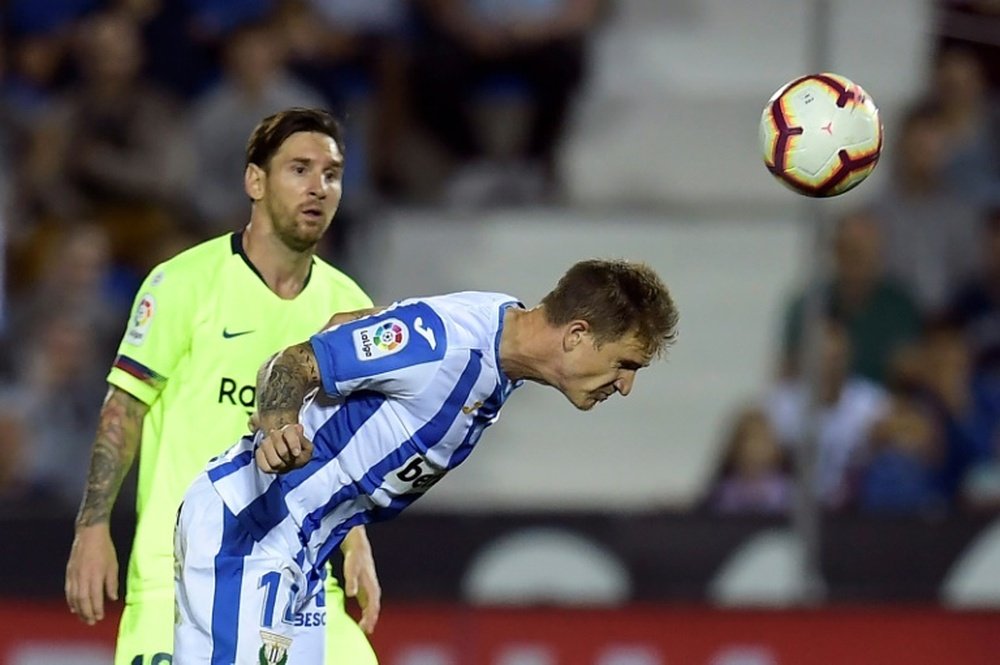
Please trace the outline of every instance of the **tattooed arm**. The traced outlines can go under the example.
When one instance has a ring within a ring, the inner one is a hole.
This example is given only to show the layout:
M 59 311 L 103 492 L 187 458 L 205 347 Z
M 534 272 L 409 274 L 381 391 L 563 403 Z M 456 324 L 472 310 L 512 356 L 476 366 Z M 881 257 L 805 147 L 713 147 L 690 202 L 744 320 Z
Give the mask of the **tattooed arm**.
M 118 562 L 109 527 L 110 514 L 124 478 L 133 463 L 140 441 L 143 421 L 149 407 L 127 392 L 112 386 L 108 392 L 101 410 L 98 429 L 94 442 L 84 496 L 76 521 L 75 535 L 66 571 L 65 592 L 70 610 L 90 625 L 104 618 L 104 594 L 115 601 L 118 596 Z
M 311 345 L 307 342 L 287 348 L 273 357 L 258 373 L 256 419 L 265 435 L 255 453 L 256 462 L 263 471 L 271 473 L 288 471 L 305 465 L 311 457 L 312 445 L 304 436 L 302 428 L 298 423 L 298 414 L 306 395 L 321 384 L 317 362 Z
M 257 407 L 261 428 L 266 432 L 281 428 L 287 425 L 297 423 L 299 410 L 306 395 L 321 384 L 317 362 L 310 343 L 306 342 L 289 347 L 277 354 L 264 366 L 259 374 L 256 390 L 257 398 Z

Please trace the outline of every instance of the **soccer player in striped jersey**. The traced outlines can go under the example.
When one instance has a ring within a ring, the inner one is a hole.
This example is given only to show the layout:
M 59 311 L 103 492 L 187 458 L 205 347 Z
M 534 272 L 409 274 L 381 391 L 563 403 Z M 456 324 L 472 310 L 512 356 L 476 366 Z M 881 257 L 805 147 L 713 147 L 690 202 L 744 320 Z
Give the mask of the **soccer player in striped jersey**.
M 136 530 L 127 576 L 127 595 L 116 647 L 115 665 L 163 665 L 171 662 L 174 623 L 173 536 L 178 507 L 186 489 L 208 461 L 246 430 L 247 416 L 253 410 L 257 368 L 273 353 L 318 331 L 327 323 L 329 312 L 369 307 L 372 301 L 349 277 L 315 256 L 316 246 L 331 223 L 341 198 L 343 155 L 340 127 L 327 112 L 310 109 L 289 109 L 264 119 L 252 133 L 247 148 L 243 188 L 251 202 L 250 223 L 242 231 L 206 241 L 166 261 L 151 272 L 137 295 L 135 312 L 108 377 L 110 388 L 101 412 L 88 479 L 66 575 L 66 597 L 73 612 L 90 625 L 104 617 L 104 594 L 117 599 L 118 561 L 109 530 L 109 516 L 122 481 L 140 446 Z M 349 538 L 343 573 L 348 594 L 356 594 L 362 606 L 362 628 L 371 631 L 377 618 L 380 592 L 370 548 L 361 528 Z M 328 631 L 346 655 L 336 662 L 371 665 L 377 661 L 364 633 L 343 608 L 343 595 L 331 574 L 328 589 Z
M 467 458 L 515 388 L 527 380 L 555 387 L 580 409 L 587 410 L 616 393 L 629 395 L 638 372 L 674 340 L 677 312 L 667 288 L 649 266 L 621 261 L 590 260 L 575 264 L 538 306 L 528 310 L 508 294 L 472 292 L 405 300 L 384 309 L 337 315 L 326 330 L 277 354 L 260 371 L 257 387 L 257 430 L 211 462 L 186 493 L 179 515 L 175 543 L 178 620 L 175 635 L 176 665 L 262 662 L 323 663 L 323 607 L 317 603 L 325 562 L 357 526 L 394 517 Z M 338 651 L 337 643 L 327 643 L 327 660 Z

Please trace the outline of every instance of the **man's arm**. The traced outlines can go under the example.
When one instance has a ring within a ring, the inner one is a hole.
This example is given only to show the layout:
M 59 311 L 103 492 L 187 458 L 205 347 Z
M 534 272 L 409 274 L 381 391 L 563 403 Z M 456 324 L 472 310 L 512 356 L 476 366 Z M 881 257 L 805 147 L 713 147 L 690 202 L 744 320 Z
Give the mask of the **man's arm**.
M 112 385 L 101 408 L 98 428 L 90 459 L 90 467 L 83 499 L 76 521 L 75 535 L 66 572 L 65 591 L 70 610 L 90 625 L 104 618 L 104 594 L 115 601 L 118 597 L 118 563 L 109 528 L 110 515 L 122 483 L 134 460 L 141 436 L 143 420 L 148 410 L 148 406 L 124 390 Z
M 259 421 L 262 429 L 267 433 L 298 422 L 298 413 L 307 394 L 321 383 L 317 361 L 310 343 L 306 342 L 289 347 L 275 355 L 259 372 L 256 390 Z
M 256 421 L 265 436 L 255 453 L 255 461 L 261 469 L 270 473 L 286 472 L 303 466 L 312 456 L 312 443 L 304 437 L 302 426 L 298 424 L 298 414 L 306 395 L 320 385 L 318 365 L 311 345 L 306 342 L 285 349 L 271 358 L 258 372 Z

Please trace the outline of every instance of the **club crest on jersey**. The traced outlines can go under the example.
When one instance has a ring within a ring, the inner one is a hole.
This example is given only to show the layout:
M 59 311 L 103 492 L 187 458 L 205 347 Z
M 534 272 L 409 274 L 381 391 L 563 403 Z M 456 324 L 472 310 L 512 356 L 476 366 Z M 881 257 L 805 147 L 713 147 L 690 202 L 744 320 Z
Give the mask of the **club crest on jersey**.
M 357 359 L 362 361 L 378 359 L 401 351 L 409 341 L 410 333 L 406 324 L 396 318 L 390 318 L 368 326 L 363 327 L 353 331 L 353 337 Z
M 265 631 L 259 631 L 263 642 L 259 652 L 259 665 L 287 665 L 288 661 L 287 651 L 292 643 L 292 639 Z
M 149 294 L 144 294 L 139 301 L 137 305 L 125 337 L 126 341 L 135 346 L 141 345 L 144 341 L 154 315 L 156 306 L 153 297 Z

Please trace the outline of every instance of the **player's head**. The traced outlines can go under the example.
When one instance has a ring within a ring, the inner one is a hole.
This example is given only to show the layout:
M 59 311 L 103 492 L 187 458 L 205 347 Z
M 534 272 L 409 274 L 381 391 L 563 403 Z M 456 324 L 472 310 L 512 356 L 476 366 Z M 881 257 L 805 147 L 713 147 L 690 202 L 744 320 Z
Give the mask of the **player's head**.
M 562 352 L 555 384 L 576 407 L 587 410 L 617 392 L 624 396 L 630 392 L 638 370 L 663 353 L 675 338 L 678 313 L 669 291 L 657 274 L 648 265 L 620 260 L 588 260 L 577 263 L 566 272 L 553 290 L 542 299 L 541 304 L 547 323 L 560 331 Z
M 255 223 L 269 223 L 282 242 L 295 251 L 305 251 L 315 246 L 331 223 L 341 198 L 344 157 L 341 129 L 335 118 L 325 111 L 316 109 L 293 108 L 272 115 L 261 121 L 250 136 L 246 153 L 245 188 L 255 207 Z

